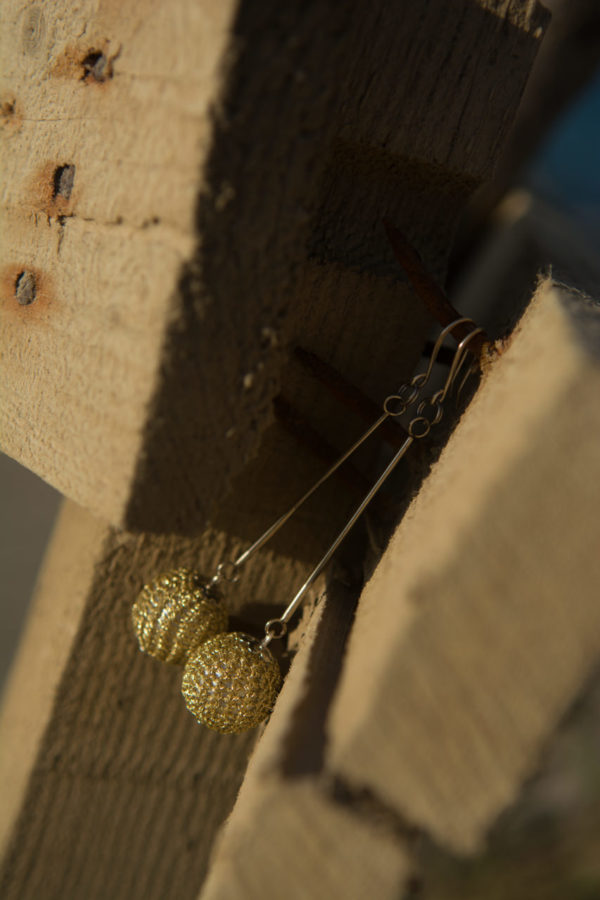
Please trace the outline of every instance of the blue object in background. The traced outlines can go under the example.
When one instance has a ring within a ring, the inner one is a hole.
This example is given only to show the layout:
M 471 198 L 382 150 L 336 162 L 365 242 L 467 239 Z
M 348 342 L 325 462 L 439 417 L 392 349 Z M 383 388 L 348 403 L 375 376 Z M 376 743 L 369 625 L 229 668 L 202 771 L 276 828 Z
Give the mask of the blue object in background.
M 581 234 L 586 237 L 590 245 L 600 253 L 600 69 L 580 96 L 559 119 L 552 128 L 525 173 L 524 182 L 533 192 L 568 216 Z

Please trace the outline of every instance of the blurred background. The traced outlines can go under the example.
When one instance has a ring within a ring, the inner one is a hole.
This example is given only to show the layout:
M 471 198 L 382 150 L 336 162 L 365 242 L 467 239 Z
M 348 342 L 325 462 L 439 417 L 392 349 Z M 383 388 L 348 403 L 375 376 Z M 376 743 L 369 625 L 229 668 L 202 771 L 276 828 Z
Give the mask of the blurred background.
M 5 455 L 0 455 L 0 685 L 4 684 L 23 629 L 28 608 L 45 550 L 60 503 L 60 494 L 35 475 Z
M 596 0 L 545 0 L 554 17 L 538 57 L 511 136 L 493 182 L 477 193 L 458 233 L 449 271 L 449 287 L 455 307 L 479 320 L 494 337 L 508 332 L 534 289 L 538 272 L 551 270 L 557 279 L 565 280 L 600 299 L 600 2 Z M 600 674 L 571 712 L 540 763 L 540 771 L 492 833 L 487 850 L 475 859 L 459 861 L 430 846 L 423 846 L 423 879 L 414 881 L 413 895 L 431 898 L 511 898 L 515 900 L 591 900 L 600 898 Z M 4 684 L 24 626 L 27 609 L 60 502 L 58 493 L 12 460 L 0 455 L 0 684 Z

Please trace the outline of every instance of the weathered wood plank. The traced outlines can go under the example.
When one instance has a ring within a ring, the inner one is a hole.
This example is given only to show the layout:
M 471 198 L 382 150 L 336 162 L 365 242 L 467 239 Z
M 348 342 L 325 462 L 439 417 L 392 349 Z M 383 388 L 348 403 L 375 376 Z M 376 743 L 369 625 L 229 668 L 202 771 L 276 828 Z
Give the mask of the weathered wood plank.
M 298 779 L 282 783 L 270 779 L 258 786 L 253 805 L 244 808 L 235 835 L 230 832 L 214 862 L 200 897 L 204 900 L 238 900 L 263 897 L 270 900 L 285 896 L 295 900 L 304 900 L 308 897 L 323 900 L 340 897 L 357 900 L 370 896 L 393 899 L 401 896 L 412 871 L 410 852 L 384 827 L 369 824 L 333 800 L 311 779 Z
M 492 364 L 478 393 L 408 513 L 361 598 L 344 660 L 355 595 L 345 569 L 330 578 L 328 592 L 311 618 L 273 714 L 254 751 L 233 811 L 217 843 L 201 900 L 287 895 L 397 898 L 410 882 L 416 870 L 414 835 L 421 829 L 454 852 L 472 851 L 535 767 L 542 746 L 600 656 L 600 619 L 595 601 L 600 583 L 597 537 L 599 415 L 594 400 L 600 379 L 598 310 L 585 298 L 548 283 L 540 291 L 504 354 Z M 357 547 L 347 549 L 346 561 L 362 556 Z
M 579 294 L 545 282 L 502 356 L 495 362 L 428 479 L 406 515 L 360 601 L 339 690 L 330 718 L 327 767 L 354 789 L 368 789 L 390 807 L 454 852 L 471 851 L 535 766 L 540 749 L 600 658 L 598 511 L 600 500 L 600 411 L 597 400 L 600 383 L 600 318 L 597 306 Z
M 366 817 L 364 807 L 353 805 L 347 797 L 336 795 L 335 787 L 323 777 L 324 721 L 339 669 L 355 598 L 352 591 L 331 580 L 328 593 L 311 616 L 273 714 L 253 754 L 238 799 L 218 841 L 205 884 L 200 895 L 203 900 L 251 900 L 258 897 L 323 898 L 341 897 L 357 900 L 367 897 L 398 898 L 413 872 L 411 840 L 395 820 L 392 824 L 378 809 Z
M 133 898 L 196 897 L 202 882 L 215 833 L 232 806 L 256 734 L 252 733 L 231 738 L 202 729 L 188 713 L 178 690 L 182 670 L 159 663 L 139 653 L 130 620 L 130 607 L 143 581 L 174 565 L 195 565 L 208 572 L 237 548 L 232 540 L 214 532 L 193 540 L 158 538 L 113 531 L 73 504 L 66 503 L 44 569 L 29 628 L 7 692 L 1 724 L 2 840 L 2 896 L 8 898 Z M 275 602 L 276 587 L 288 592 L 300 579 L 301 567 L 285 559 L 261 554 L 247 569 L 239 591 L 230 591 L 230 602 L 242 628 L 252 627 L 252 610 L 239 608 L 247 598 Z
M 320 350 L 366 392 L 400 381 L 414 365 L 428 320 L 407 288 L 396 290 L 401 276 L 382 237 L 381 221 L 387 214 L 407 230 L 435 274 L 442 278 L 455 221 L 468 195 L 488 176 L 515 111 L 546 17 L 537 3 L 485 1 L 429 4 L 425 12 L 413 4 L 267 4 L 145 0 L 136 4 L 58 2 L 48 6 L 8 0 L 3 13 L 1 90 L 4 129 L 2 299 L 3 362 L 0 431 L 3 448 L 75 500 L 114 523 L 141 530 L 197 531 L 252 456 L 261 456 L 276 393 L 298 391 L 285 361 L 296 342 Z M 318 393 L 307 409 L 336 435 L 345 416 L 330 416 Z M 387 326 L 377 330 L 378 364 L 373 378 L 372 347 L 364 339 L 376 321 Z M 261 485 L 262 496 L 277 496 L 277 477 Z M 236 502 L 252 511 L 254 497 L 241 492 Z M 295 472 L 288 457 L 281 460 L 280 473 Z

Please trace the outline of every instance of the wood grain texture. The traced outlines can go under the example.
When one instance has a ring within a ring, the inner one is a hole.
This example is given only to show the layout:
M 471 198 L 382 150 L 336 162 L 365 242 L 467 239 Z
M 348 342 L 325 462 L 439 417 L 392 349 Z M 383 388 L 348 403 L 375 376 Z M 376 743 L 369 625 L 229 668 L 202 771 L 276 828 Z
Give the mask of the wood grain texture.
M 304 897 L 398 897 L 411 888 L 419 863 L 416 839 L 421 831 L 453 852 L 472 852 L 536 767 L 540 750 L 600 659 L 600 621 L 596 601 L 600 579 L 597 524 L 599 418 L 595 402 L 600 374 L 600 317 L 592 301 L 549 282 L 543 285 L 505 352 L 492 363 L 475 398 L 399 528 L 360 600 L 351 632 L 350 615 L 361 589 L 343 572 L 330 575 L 327 594 L 312 615 L 273 714 L 252 755 L 236 804 L 217 842 L 201 898 L 207 900 L 281 896 Z M 346 549 L 346 561 L 361 554 L 357 546 Z
M 179 692 L 181 670 L 152 660 L 138 652 L 130 619 L 131 605 L 143 582 L 174 565 L 196 566 L 208 573 L 237 547 L 225 534 L 206 534 L 194 540 L 156 538 L 113 531 L 73 504 L 66 503 L 44 569 L 30 625 L 7 692 L 2 716 L 2 825 L 3 859 L 0 894 L 7 898 L 57 899 L 196 897 L 202 882 L 214 836 L 231 808 L 256 735 L 222 736 L 201 728 L 187 712 Z M 281 589 L 287 593 L 300 581 L 301 566 L 284 558 L 261 554 L 247 569 L 242 585 L 228 593 L 236 625 L 246 631 L 263 619 Z
M 382 827 L 372 826 L 326 796 L 311 779 L 301 779 L 282 784 L 272 780 L 261 784 L 252 807 L 247 807 L 238 832 L 217 856 L 200 896 L 201 900 L 232 900 L 263 897 L 272 900 L 285 896 L 292 900 L 344 898 L 360 900 L 368 896 L 390 899 L 400 897 L 412 871 L 409 852 Z
M 386 214 L 407 231 L 436 277 L 443 278 L 454 225 L 466 198 L 488 176 L 514 113 L 547 18 L 538 3 L 487 0 L 429 3 L 425 11 L 410 3 L 385 4 L 226 3 L 144 0 L 140 3 L 32 4 L 9 0 L 4 9 L 1 85 L 5 162 L 2 186 L 3 245 L 2 274 L 3 391 L 0 413 L 2 447 L 70 497 L 116 524 L 151 531 L 197 531 L 221 502 L 252 457 L 268 459 L 273 397 L 282 391 L 303 393 L 286 364 L 296 343 L 323 355 L 374 399 L 409 373 L 428 323 L 394 264 L 380 226 Z M 316 424 L 325 418 L 334 435 L 345 415 L 328 416 L 318 393 L 307 407 Z M 278 473 L 295 471 L 285 455 L 273 480 L 260 485 L 262 495 L 276 497 Z M 377 367 L 372 366 L 372 325 L 377 322 Z M 238 503 L 252 510 L 253 494 L 238 493 Z
M 468 852 L 479 846 L 488 827 L 515 796 L 524 780 L 533 770 L 542 747 L 600 658 L 598 511 L 600 500 L 600 413 L 597 400 L 600 383 L 600 318 L 597 305 L 583 296 L 546 281 L 542 286 L 505 351 L 492 368 L 406 516 L 362 596 L 329 726 L 327 767 L 355 789 L 366 789 L 453 852 Z
M 362 900 L 366 895 L 392 899 L 400 896 L 413 871 L 411 838 L 377 809 L 366 815 L 364 806 L 353 804 L 349 798 L 338 793 L 322 772 L 324 730 L 323 725 L 337 677 L 355 598 L 352 591 L 331 579 L 328 592 L 310 618 L 271 719 L 254 751 L 236 804 L 217 843 L 206 882 L 199 896 L 204 900 L 227 900 L 288 897 L 300 900 L 309 897 L 324 900 L 335 897 Z

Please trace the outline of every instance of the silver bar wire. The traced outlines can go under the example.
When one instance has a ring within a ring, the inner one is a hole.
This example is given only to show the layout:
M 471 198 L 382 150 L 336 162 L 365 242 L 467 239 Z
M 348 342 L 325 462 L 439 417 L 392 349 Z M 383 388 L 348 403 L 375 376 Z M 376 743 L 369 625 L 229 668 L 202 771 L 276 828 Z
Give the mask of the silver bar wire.
M 301 603 L 305 594 L 320 575 L 341 543 L 380 488 L 407 451 L 415 438 L 408 436 L 405 441 L 386 468 L 361 502 L 325 554 L 296 594 L 278 621 L 286 623 L 290 620 Z
M 287 631 L 287 624 L 299 607 L 306 593 L 318 578 L 339 546 L 365 509 L 407 451 L 414 440 L 429 433 L 429 428 L 422 434 L 409 435 L 393 458 L 363 499 L 339 534 L 293 598 L 281 616 L 268 622 L 265 627 L 265 636 L 262 641 L 262 646 L 267 646 L 272 640 L 282 636 Z M 460 371 L 468 350 L 468 345 L 474 337 L 483 331 L 471 321 L 462 319 L 453 323 L 442 332 L 444 337 L 458 322 L 467 321 L 474 325 L 473 329 L 458 345 L 444 386 L 431 397 L 421 402 L 417 410 L 417 417 L 413 419 L 409 427 L 424 417 L 420 416 L 420 409 L 430 403 L 433 408 L 437 407 L 436 413 L 429 425 L 437 423 L 442 415 L 442 405 Z M 428 380 L 432 368 L 431 363 L 425 375 Z M 439 337 L 436 346 L 438 352 L 441 345 Z M 384 416 L 379 420 L 378 425 L 383 420 Z
M 383 413 L 370 427 L 321 477 L 289 510 L 280 517 L 245 551 L 232 563 L 236 567 L 242 565 L 248 558 L 252 554 L 263 546 L 289 519 L 310 497 L 355 451 L 388 417 L 389 413 Z
M 398 395 L 390 395 L 384 402 L 384 412 L 357 440 L 312 486 L 297 502 L 273 523 L 257 540 L 234 560 L 228 564 L 230 571 L 234 571 L 246 562 L 248 558 L 268 542 L 313 494 L 384 422 L 388 418 L 399 414 L 388 410 L 388 401 Z M 441 330 L 435 344 L 426 371 L 413 377 L 409 383 L 415 390 L 414 397 L 406 404 L 406 408 L 414 403 L 430 379 L 433 368 L 444 340 L 456 326 L 465 323 L 475 324 L 472 320 L 466 317 L 460 317 Z M 214 580 L 220 578 L 218 573 Z

